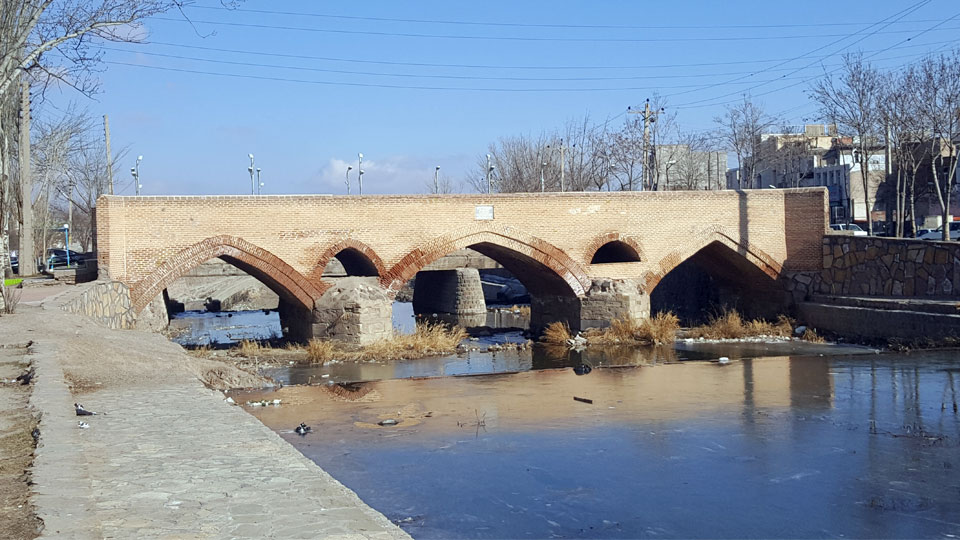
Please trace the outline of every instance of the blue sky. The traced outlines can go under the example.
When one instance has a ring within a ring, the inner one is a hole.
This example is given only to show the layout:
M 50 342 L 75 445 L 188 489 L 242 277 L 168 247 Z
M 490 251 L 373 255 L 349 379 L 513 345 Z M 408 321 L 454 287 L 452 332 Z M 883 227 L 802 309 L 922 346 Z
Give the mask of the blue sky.
M 117 183 L 132 194 L 128 170 L 137 155 L 144 155 L 140 173 L 144 194 L 249 194 L 248 153 L 254 153 L 268 193 L 344 193 L 344 173 L 349 162 L 355 191 L 357 152 L 364 152 L 364 193 L 424 193 L 436 165 L 455 182 L 474 172 L 477 159 L 497 137 L 552 130 L 574 117 L 617 117 L 659 91 L 686 130 L 709 129 L 726 102 L 749 90 L 771 113 L 782 113 L 791 123 L 815 122 L 815 107 L 805 98 L 806 80 L 836 66 L 841 53 L 862 48 L 879 66 L 897 66 L 931 50 L 960 45 L 960 18 L 944 22 L 960 9 L 950 0 L 921 1 L 914 12 L 903 13 L 914 1 L 859 0 L 830 5 L 799 2 L 561 2 L 398 2 L 394 1 L 326 2 L 248 0 L 229 12 L 216 1 L 202 0 L 187 12 L 192 25 L 175 12 L 145 21 L 146 44 L 108 44 L 100 93 L 92 101 L 66 92 L 55 101 L 74 99 L 96 116 L 109 113 L 113 147 L 129 149 L 126 161 L 115 165 Z

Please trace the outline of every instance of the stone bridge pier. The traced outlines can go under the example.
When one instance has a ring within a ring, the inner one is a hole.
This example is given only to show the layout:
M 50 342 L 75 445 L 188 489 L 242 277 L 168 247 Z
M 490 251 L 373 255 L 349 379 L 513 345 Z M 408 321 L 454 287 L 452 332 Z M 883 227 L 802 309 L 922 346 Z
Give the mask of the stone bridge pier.
M 149 313 L 151 305 L 173 281 L 210 259 L 219 258 L 252 275 L 278 295 L 282 322 L 288 336 L 301 341 L 315 336 L 366 344 L 391 334 L 391 301 L 410 280 L 445 256 L 468 248 L 494 260 L 523 284 L 531 296 L 531 330 L 537 332 L 555 320 L 567 323 L 572 330 L 608 325 L 614 318 L 650 316 L 652 304 L 689 262 L 708 275 L 704 282 L 723 284 L 726 289 L 777 300 L 790 276 L 820 270 L 822 238 L 827 228 L 827 191 L 821 188 L 746 191 L 618 193 L 542 193 L 406 196 L 324 196 L 100 197 L 97 204 L 98 258 L 101 279 L 115 280 L 128 288 L 132 312 L 139 316 Z M 429 285 L 416 288 L 420 303 L 436 302 L 436 290 L 455 290 L 453 310 L 479 314 L 479 305 L 470 301 L 469 271 L 420 276 Z M 343 265 L 343 278 L 323 273 L 334 258 Z

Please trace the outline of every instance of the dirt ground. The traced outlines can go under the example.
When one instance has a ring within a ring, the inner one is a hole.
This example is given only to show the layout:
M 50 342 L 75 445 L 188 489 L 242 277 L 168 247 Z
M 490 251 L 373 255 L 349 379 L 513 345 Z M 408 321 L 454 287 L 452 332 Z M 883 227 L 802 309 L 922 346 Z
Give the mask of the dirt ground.
M 14 379 L 29 369 L 29 361 L 23 348 L 0 348 L 0 521 L 3 525 L 3 537 L 14 539 L 32 539 L 37 537 L 42 525 L 36 517 L 29 499 L 29 468 L 32 462 L 35 442 L 31 433 L 37 424 L 37 418 L 27 409 L 32 385 L 23 385 Z

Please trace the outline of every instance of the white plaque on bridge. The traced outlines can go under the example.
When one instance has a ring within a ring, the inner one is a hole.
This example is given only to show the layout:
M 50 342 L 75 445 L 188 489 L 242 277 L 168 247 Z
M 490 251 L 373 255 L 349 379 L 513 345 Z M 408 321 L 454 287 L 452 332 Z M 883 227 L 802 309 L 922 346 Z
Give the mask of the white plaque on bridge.
M 475 220 L 494 220 L 494 207 L 491 205 L 481 205 L 475 207 Z

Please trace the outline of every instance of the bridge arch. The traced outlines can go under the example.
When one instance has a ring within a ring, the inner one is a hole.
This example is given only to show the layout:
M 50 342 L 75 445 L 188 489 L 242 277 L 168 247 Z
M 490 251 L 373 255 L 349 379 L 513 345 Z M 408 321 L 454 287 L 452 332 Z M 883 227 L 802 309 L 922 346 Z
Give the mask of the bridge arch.
M 284 300 L 308 309 L 313 309 L 315 301 L 320 298 L 322 291 L 289 265 L 271 253 L 241 238 L 227 235 L 220 235 L 203 240 L 182 250 L 159 265 L 151 274 L 135 283 L 131 288 L 131 299 L 135 313 L 139 314 L 150 302 L 174 281 L 205 261 L 215 258 L 220 258 L 246 272 L 262 282 Z
M 542 240 L 511 227 L 491 227 L 480 230 L 459 230 L 422 245 L 412 250 L 391 268 L 380 281 L 390 291 L 395 292 L 431 262 L 460 249 L 470 248 L 495 260 L 502 265 L 527 287 L 531 294 L 545 294 L 567 296 L 583 296 L 590 286 L 590 280 L 582 267 L 560 249 Z
M 311 279 L 315 282 L 319 282 L 325 269 L 333 258 L 337 258 L 344 267 L 348 276 L 368 276 L 383 277 L 386 273 L 383 262 L 373 249 L 361 241 L 350 238 L 346 238 L 328 247 L 322 254 L 310 275 Z
M 683 319 L 693 319 L 690 313 L 699 311 L 702 318 L 705 305 L 691 306 L 688 298 L 695 296 L 701 301 L 719 306 L 735 307 L 751 317 L 768 316 L 779 312 L 783 304 L 782 291 L 777 282 L 782 270 L 782 264 L 754 245 L 740 243 L 727 230 L 711 229 L 694 236 L 692 240 L 661 258 L 656 267 L 644 275 L 644 288 L 651 298 L 651 309 L 656 310 L 670 306 Z M 713 289 L 714 296 L 703 293 L 706 289 Z
M 633 262 L 646 261 L 647 257 L 640 241 L 632 236 L 614 232 L 608 232 L 597 237 L 585 248 L 583 260 L 588 261 L 592 264 L 599 264 L 621 262 Z

